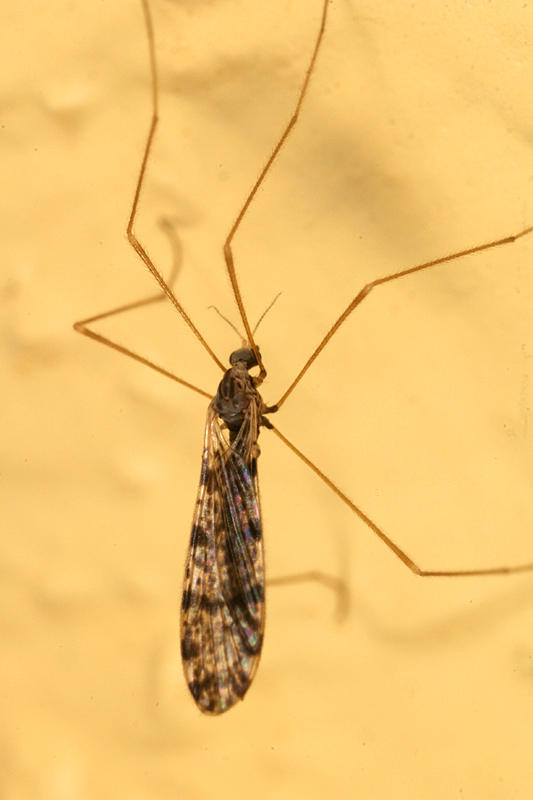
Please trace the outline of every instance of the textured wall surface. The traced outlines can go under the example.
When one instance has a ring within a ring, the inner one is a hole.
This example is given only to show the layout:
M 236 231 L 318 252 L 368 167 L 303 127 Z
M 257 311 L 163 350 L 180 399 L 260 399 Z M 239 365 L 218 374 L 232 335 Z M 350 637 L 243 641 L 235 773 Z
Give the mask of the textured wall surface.
M 339 624 L 331 591 L 313 584 L 270 589 L 263 661 L 244 703 L 220 719 L 202 718 L 187 692 L 178 655 L 178 612 L 184 559 L 199 474 L 205 399 L 72 332 L 73 321 L 152 293 L 153 284 L 124 235 L 150 112 L 146 39 L 139 1 L 88 2 L 53 0 L 4 8 L 1 137 L 3 148 L 1 295 L 2 347 L 1 527 L 0 794 L 6 800 L 161 800 L 169 798 L 423 798 L 527 799 L 533 790 L 530 732 L 533 715 L 533 575 L 432 581 L 415 578 L 332 493 L 267 431 L 262 432 L 261 480 L 268 574 L 274 576 L 319 568 L 344 580 L 351 591 L 349 614 Z M 260 328 L 259 340 L 269 373 L 263 397 L 276 401 L 326 330 L 366 280 L 533 225 L 533 15 L 524 3 L 333 0 L 323 48 L 299 123 L 234 242 L 245 304 L 253 321 L 280 290 L 282 295 Z M 343 327 L 278 414 L 278 426 L 423 567 L 457 569 L 532 561 L 533 237 L 378 288 Z M 161 123 L 139 212 L 138 234 L 165 273 L 173 256 L 157 222 L 162 215 L 173 218 L 181 249 L 176 291 L 222 360 L 240 342 L 209 304 L 238 322 L 220 246 L 291 110 L 316 30 L 320 0 L 153 0 L 161 80 Z M 167 303 L 102 322 L 99 330 L 213 393 L 220 373 Z

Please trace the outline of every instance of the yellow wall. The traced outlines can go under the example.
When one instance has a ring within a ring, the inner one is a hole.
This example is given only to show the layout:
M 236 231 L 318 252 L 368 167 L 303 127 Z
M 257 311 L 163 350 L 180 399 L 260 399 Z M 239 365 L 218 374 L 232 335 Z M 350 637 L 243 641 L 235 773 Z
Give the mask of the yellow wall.
M 2 459 L 2 608 L 0 683 L 2 797 L 8 800 L 165 800 L 169 798 L 471 798 L 528 798 L 533 789 L 530 735 L 533 712 L 533 577 L 421 581 L 412 576 L 346 507 L 266 431 L 262 435 L 261 478 L 268 572 L 272 576 L 319 568 L 346 580 L 352 603 L 345 623 L 336 622 L 334 597 L 317 585 L 270 589 L 263 661 L 244 704 L 218 720 L 199 715 L 187 691 L 178 657 L 178 607 L 184 559 L 198 478 L 206 401 L 73 332 L 73 321 L 152 292 L 155 287 L 125 240 L 125 226 L 149 117 L 147 53 L 139 2 L 87 3 L 52 0 L 45 4 L 10 4 L 4 15 L 2 142 L 7 161 L 2 171 Z M 533 17 L 524 3 L 333 0 L 324 45 L 300 122 L 234 243 L 246 306 L 253 321 L 279 291 L 284 292 L 260 328 L 259 341 L 270 374 L 263 397 L 275 402 L 328 327 L 366 280 L 519 230 L 533 221 L 532 148 Z M 532 459 L 532 337 L 533 238 L 377 289 L 331 343 L 277 417 L 278 426 L 413 557 L 428 568 L 467 568 L 533 560 L 531 489 Z M 162 213 L 176 219 L 183 251 L 177 288 L 184 305 L 223 360 L 239 341 L 207 305 L 214 304 L 237 322 L 220 245 L 291 109 L 316 28 L 319 0 L 153 1 L 161 75 L 161 125 L 140 211 L 138 233 L 164 271 L 170 264 L 169 246 L 155 224 Z M 173 312 L 163 304 L 101 325 L 101 330 L 214 393 L 220 373 Z

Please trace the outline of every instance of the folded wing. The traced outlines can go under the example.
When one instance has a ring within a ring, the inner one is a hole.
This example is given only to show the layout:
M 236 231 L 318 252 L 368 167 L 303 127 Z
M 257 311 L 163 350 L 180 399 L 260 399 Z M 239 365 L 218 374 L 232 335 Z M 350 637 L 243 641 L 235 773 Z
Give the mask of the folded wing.
M 253 678 L 261 652 L 264 621 L 264 575 L 262 533 L 257 476 L 257 460 L 254 454 L 244 458 L 241 452 L 250 452 L 249 448 L 231 447 L 225 439 L 217 416 L 211 405 L 208 411 L 200 483 L 186 567 L 181 620 L 181 644 L 184 669 L 189 688 L 198 706 L 204 713 L 217 714 L 226 711 L 244 696 Z

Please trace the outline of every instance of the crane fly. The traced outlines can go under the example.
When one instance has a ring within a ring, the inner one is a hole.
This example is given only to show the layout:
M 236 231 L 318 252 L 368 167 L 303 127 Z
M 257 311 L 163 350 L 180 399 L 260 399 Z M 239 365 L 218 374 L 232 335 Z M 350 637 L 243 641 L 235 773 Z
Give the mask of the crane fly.
M 159 116 L 158 77 L 154 33 L 149 0 L 141 0 L 148 42 L 151 83 L 152 115 L 127 226 L 128 240 L 159 286 L 159 294 L 79 321 L 74 326 L 77 331 L 136 360 L 209 399 L 199 486 L 186 565 L 181 615 L 181 651 L 186 680 L 198 708 L 206 714 L 221 714 L 245 696 L 257 668 L 263 642 L 265 591 L 261 514 L 257 467 L 260 428 L 269 429 L 333 491 L 414 574 L 423 577 L 446 577 L 512 574 L 533 569 L 533 563 L 478 569 L 454 570 L 423 569 L 358 506 L 353 502 L 270 421 L 269 416 L 278 411 L 346 319 L 379 286 L 466 256 L 509 244 L 532 233 L 532 226 L 494 241 L 484 243 L 376 278 L 362 287 L 339 315 L 275 405 L 266 405 L 258 391 L 267 373 L 244 306 L 233 257 L 232 242 L 250 206 L 299 117 L 325 36 L 330 0 L 321 0 L 317 29 L 293 113 L 246 198 L 226 238 L 223 249 L 227 273 L 245 333 L 241 347 L 230 354 L 228 370 L 208 344 L 134 233 L 136 215 Z M 167 297 L 224 375 L 214 396 L 90 328 L 94 322 Z

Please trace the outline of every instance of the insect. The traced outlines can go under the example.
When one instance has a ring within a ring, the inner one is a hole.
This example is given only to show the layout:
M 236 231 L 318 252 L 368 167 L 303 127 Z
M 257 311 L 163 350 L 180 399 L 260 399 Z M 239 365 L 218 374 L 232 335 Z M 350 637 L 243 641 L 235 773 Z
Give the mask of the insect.
M 414 574 L 425 577 L 500 575 L 532 570 L 533 563 L 468 570 L 423 570 L 387 533 L 354 503 L 269 420 L 285 402 L 343 323 L 377 287 L 466 256 L 509 244 L 532 233 L 533 227 L 377 278 L 363 286 L 333 323 L 276 404 L 266 405 L 259 391 L 267 374 L 243 301 L 233 257 L 232 242 L 257 193 L 295 125 L 313 75 L 326 30 L 329 0 L 322 0 L 319 23 L 294 112 L 253 185 L 226 238 L 223 249 L 227 272 L 245 333 L 244 345 L 230 355 L 230 369 L 224 366 L 192 320 L 134 232 L 139 200 L 158 121 L 158 78 L 152 19 L 148 0 L 141 0 L 148 34 L 152 89 L 152 116 L 127 227 L 128 240 L 158 284 L 159 295 L 76 322 L 75 330 L 140 362 L 209 399 L 200 481 L 186 567 L 182 606 L 181 629 L 182 657 L 189 690 L 202 713 L 221 714 L 243 699 L 253 679 L 261 652 L 264 623 L 264 571 L 261 515 L 257 468 L 260 428 L 269 429 L 342 500 Z M 95 331 L 91 326 L 99 320 L 165 297 L 170 301 L 224 375 L 214 396 Z

